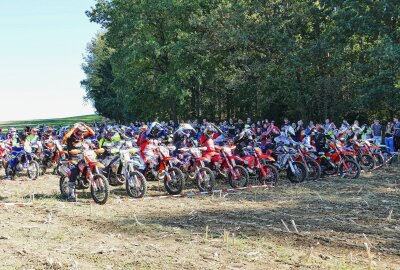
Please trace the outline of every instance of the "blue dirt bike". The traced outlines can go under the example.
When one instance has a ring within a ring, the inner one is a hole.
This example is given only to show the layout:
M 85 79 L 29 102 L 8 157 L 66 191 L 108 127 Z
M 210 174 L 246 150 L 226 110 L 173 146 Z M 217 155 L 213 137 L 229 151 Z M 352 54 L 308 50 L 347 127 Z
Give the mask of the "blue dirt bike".
M 34 180 L 38 179 L 39 173 L 39 164 L 35 161 L 35 157 L 31 150 L 31 146 L 27 146 L 23 147 L 13 147 L 8 160 L 5 166 L 5 171 L 8 179 L 13 180 L 17 172 L 19 173 L 25 171 L 27 172 L 29 179 Z

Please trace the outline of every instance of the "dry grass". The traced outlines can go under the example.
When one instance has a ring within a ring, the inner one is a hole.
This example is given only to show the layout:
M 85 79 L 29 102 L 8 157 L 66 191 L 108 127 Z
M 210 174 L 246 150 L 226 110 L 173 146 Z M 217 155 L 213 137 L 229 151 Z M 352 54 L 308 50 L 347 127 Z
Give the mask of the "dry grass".
M 33 207 L 10 207 L 1 209 L 0 230 L 0 269 L 295 269 L 400 269 L 400 195 L 397 176 L 400 169 L 390 168 L 361 176 L 357 181 L 331 178 L 313 182 L 306 182 L 295 186 L 283 181 L 281 185 L 273 190 L 234 193 L 223 196 L 169 199 L 155 199 L 140 201 L 130 201 L 119 188 L 114 189 L 109 203 L 104 206 L 90 204 L 90 198 L 80 193 L 79 203 L 73 204 L 61 201 L 58 192 L 58 179 L 53 176 L 46 176 L 37 181 L 27 181 L 24 177 L 19 181 L 11 182 L 3 180 L 0 184 L 0 202 L 33 200 Z M 152 182 L 151 195 L 163 194 L 157 182 Z

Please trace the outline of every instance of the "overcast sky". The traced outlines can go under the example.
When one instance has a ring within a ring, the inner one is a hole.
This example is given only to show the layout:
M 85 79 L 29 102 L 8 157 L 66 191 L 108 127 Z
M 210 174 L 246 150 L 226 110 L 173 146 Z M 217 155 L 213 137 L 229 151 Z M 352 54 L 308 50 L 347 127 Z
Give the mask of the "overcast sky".
M 86 45 L 100 29 L 98 25 L 90 23 L 84 12 L 95 3 L 91 0 L 0 0 L 0 121 L 15 120 L 23 120 L 62 117 L 90 114 L 95 112 L 91 105 L 84 105 L 83 99 L 84 91 L 80 86 L 80 82 L 84 77 L 81 67 L 83 54 L 85 53 Z

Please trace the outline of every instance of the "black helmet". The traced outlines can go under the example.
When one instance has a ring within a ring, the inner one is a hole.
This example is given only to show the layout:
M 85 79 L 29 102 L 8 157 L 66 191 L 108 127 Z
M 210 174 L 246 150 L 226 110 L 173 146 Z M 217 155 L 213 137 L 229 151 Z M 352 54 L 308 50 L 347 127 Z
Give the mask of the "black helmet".
M 162 126 L 157 122 L 153 122 L 150 126 L 146 132 L 146 135 L 152 138 L 156 138 L 158 134 L 159 134 L 161 130 L 162 132 Z

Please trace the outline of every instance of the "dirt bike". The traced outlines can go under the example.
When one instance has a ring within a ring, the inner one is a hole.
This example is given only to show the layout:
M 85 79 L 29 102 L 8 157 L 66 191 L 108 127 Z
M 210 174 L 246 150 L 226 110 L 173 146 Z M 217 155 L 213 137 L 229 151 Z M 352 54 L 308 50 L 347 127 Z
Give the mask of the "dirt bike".
M 17 172 L 21 172 L 26 170 L 29 179 L 34 180 L 38 179 L 39 173 L 39 164 L 35 160 L 35 156 L 32 152 L 32 148 L 28 145 L 23 146 L 25 147 L 12 147 L 12 151 L 10 155 L 8 160 L 5 165 L 5 169 L 6 173 L 10 180 L 14 179 Z
M 248 171 L 250 176 L 256 176 L 260 184 L 271 184 L 276 185 L 279 179 L 279 173 L 275 166 L 271 164 L 276 161 L 272 156 L 267 153 L 263 153 L 261 148 L 257 147 L 249 146 L 243 151 L 245 156 L 241 156 L 244 166 Z
M 58 171 L 59 162 L 61 159 L 65 159 L 67 155 L 66 151 L 63 150 L 61 143 L 57 140 L 48 140 L 44 141 L 39 141 L 33 145 L 37 150 L 36 150 L 38 158 L 38 162 L 41 170 L 42 175 L 46 173 L 50 169 L 54 167 L 53 174 L 58 174 L 57 169 Z
M 215 184 L 215 178 L 214 174 L 211 169 L 205 166 L 204 162 L 206 159 L 202 156 L 201 152 L 207 149 L 204 147 L 186 147 L 178 149 L 182 156 L 181 162 L 182 162 L 180 167 L 182 171 L 186 174 L 188 179 L 190 179 L 194 181 L 201 192 L 214 190 Z
M 247 186 L 249 179 L 249 175 L 246 169 L 242 166 L 236 164 L 236 161 L 243 162 L 243 160 L 238 156 L 231 154 L 236 148 L 236 146 L 230 146 L 215 146 L 216 151 L 210 161 L 209 164 L 210 168 L 215 171 L 215 174 L 219 174 L 225 179 L 226 179 L 232 188 L 244 187 Z
M 139 149 L 137 148 L 129 148 L 125 149 L 119 148 L 121 149 L 112 149 L 111 152 L 116 157 L 111 163 L 105 170 L 106 176 L 110 181 L 110 183 L 117 183 L 118 186 L 121 182 L 125 185 L 127 193 L 130 197 L 136 198 L 140 198 L 144 196 L 147 190 L 147 181 L 145 177 L 140 171 L 145 169 L 145 165 L 141 157 L 138 153 Z
M 375 161 L 374 157 L 370 154 L 369 153 L 367 149 L 365 149 L 364 145 L 360 143 L 360 142 L 356 140 L 351 140 L 352 143 L 355 155 L 354 156 L 355 161 L 359 163 L 360 167 L 365 170 L 370 171 L 375 167 Z
M 185 177 L 183 173 L 175 164 L 179 163 L 178 159 L 174 157 L 171 157 L 170 152 L 175 150 L 174 146 L 159 145 L 155 145 L 151 145 L 147 151 L 152 151 L 153 155 L 148 159 L 151 159 L 147 161 L 147 166 L 143 173 L 146 175 L 153 175 L 160 180 L 162 180 L 166 189 L 169 194 L 174 195 L 180 194 L 184 188 Z
M 329 144 L 330 150 L 325 153 L 321 153 L 317 160 L 317 161 L 321 166 L 323 172 L 327 175 L 333 175 L 339 173 L 340 177 L 354 179 L 358 178 L 361 172 L 361 167 L 354 159 L 350 159 L 346 151 L 341 150 L 342 146 L 339 141 L 334 141 Z
M 286 171 L 287 176 L 290 181 L 294 183 L 298 183 L 302 182 L 306 179 L 307 175 L 307 169 L 303 162 L 296 161 L 296 157 L 297 151 L 293 148 L 286 145 L 279 144 L 276 149 L 275 154 L 277 156 L 276 161 L 273 165 L 280 171 Z
M 317 151 L 316 150 L 315 147 L 311 146 L 306 147 L 304 144 L 299 144 L 294 148 L 297 150 L 297 154 L 295 160 L 303 163 L 305 166 L 307 170 L 307 178 L 305 179 L 312 180 L 317 180 L 321 177 L 321 173 L 322 173 L 320 165 L 314 160 L 318 157 L 313 153 Z
M 76 181 L 75 186 L 76 190 L 82 190 L 86 189 L 90 187 L 91 196 L 96 203 L 101 205 L 106 203 L 108 199 L 109 195 L 109 184 L 107 178 L 101 174 L 99 169 L 104 168 L 104 165 L 97 161 L 97 154 L 101 154 L 104 149 L 100 149 L 96 151 L 88 149 L 84 149 L 82 153 L 80 150 L 74 150 L 70 151 L 70 154 L 73 155 L 83 154 L 83 158 L 77 165 L 79 169 L 79 174 Z M 59 184 L 61 194 L 63 198 L 68 198 L 69 194 L 69 189 L 68 185 L 70 172 L 70 166 L 71 166 L 69 162 L 63 162 L 59 169 L 62 176 L 60 177 Z
M 5 166 L 7 162 L 9 159 L 10 148 L 3 142 L 5 141 L 0 141 L 0 166 L 3 166 L 5 169 Z
M 370 139 L 364 141 L 363 153 L 371 155 L 374 158 L 376 166 L 380 166 L 384 164 L 385 160 L 385 158 L 381 150 L 381 147 L 377 145 L 373 144 L 376 142 L 372 139 Z

